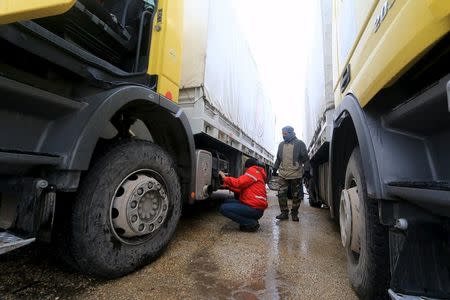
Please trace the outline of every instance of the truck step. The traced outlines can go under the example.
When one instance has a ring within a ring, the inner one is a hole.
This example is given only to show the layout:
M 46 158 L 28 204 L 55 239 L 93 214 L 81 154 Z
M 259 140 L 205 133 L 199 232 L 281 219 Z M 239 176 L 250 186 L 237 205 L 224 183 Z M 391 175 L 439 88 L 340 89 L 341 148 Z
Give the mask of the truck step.
M 435 214 L 450 217 L 450 187 L 448 182 L 442 181 L 423 182 L 421 181 L 399 181 L 387 183 L 386 190 L 390 195 L 409 201 L 421 207 L 429 209 Z
M 35 241 L 35 238 L 23 239 L 12 234 L 7 232 L 0 232 L 0 255 L 5 253 L 16 249 L 29 244 Z
M 394 181 L 387 184 L 390 186 L 402 187 L 413 188 L 422 189 L 439 190 L 443 190 L 450 191 L 450 186 L 449 182 L 445 181 Z
M 407 101 L 397 106 L 393 110 L 383 117 L 384 125 L 388 127 L 416 133 L 422 135 L 428 135 L 442 130 L 445 128 L 449 128 L 450 124 L 449 104 L 447 94 L 447 84 L 450 80 L 450 74 L 441 79 L 434 85 L 425 90 L 417 96 L 413 97 Z M 410 121 L 414 119 L 414 123 Z

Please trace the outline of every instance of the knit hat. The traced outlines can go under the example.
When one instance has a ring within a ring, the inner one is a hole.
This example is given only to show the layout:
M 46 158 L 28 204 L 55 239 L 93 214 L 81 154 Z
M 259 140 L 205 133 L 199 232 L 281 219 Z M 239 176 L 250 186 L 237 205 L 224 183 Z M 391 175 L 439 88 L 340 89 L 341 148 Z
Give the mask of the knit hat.
M 249 168 L 249 167 L 258 165 L 258 161 L 257 160 L 253 158 L 250 158 L 246 160 L 244 166 L 245 168 Z

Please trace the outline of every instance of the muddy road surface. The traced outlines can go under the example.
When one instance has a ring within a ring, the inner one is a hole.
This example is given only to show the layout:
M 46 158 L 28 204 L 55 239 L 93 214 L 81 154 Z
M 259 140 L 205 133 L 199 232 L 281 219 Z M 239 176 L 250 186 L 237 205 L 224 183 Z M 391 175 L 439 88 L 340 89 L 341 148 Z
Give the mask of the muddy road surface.
M 219 200 L 201 203 L 183 216 L 173 240 L 160 258 L 150 265 L 128 276 L 115 280 L 105 281 L 82 275 L 72 271 L 58 260 L 55 253 L 50 246 L 35 244 L 0 257 L 0 299 L 204 299 L 357 299 L 348 282 L 344 252 L 341 245 L 338 230 L 329 218 L 327 209 L 318 209 L 310 207 L 307 200 L 300 205 L 300 222 L 278 221 L 274 217 L 280 212 L 275 195 L 271 193 L 269 207 L 260 221 L 261 227 L 257 233 L 247 233 L 238 231 L 238 226 L 218 213 Z M 218 198 L 231 197 L 226 193 L 222 193 Z

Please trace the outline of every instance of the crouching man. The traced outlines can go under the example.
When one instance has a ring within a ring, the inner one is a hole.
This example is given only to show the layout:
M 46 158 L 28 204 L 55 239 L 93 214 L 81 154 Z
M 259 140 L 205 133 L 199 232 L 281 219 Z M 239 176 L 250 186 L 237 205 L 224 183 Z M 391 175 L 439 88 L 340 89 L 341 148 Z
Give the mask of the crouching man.
M 258 166 L 258 160 L 251 158 L 245 162 L 244 168 L 245 166 L 244 174 L 238 178 L 228 177 L 220 170 L 219 175 L 222 179 L 224 188 L 228 188 L 229 190 L 239 194 L 239 199 L 231 199 L 226 201 L 221 205 L 220 210 L 221 214 L 239 224 L 241 231 L 253 232 L 257 231 L 260 226 L 258 221 L 263 215 L 264 211 L 268 205 L 265 185 L 266 179 L 266 174 L 264 169 Z

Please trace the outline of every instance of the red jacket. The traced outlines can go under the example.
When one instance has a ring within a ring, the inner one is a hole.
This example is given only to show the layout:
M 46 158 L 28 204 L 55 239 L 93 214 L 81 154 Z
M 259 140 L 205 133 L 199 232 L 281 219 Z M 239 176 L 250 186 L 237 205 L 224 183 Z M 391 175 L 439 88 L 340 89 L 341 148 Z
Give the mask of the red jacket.
M 254 208 L 263 210 L 267 208 L 268 204 L 265 184 L 266 178 L 266 173 L 264 169 L 257 166 L 253 166 L 248 168 L 245 173 L 241 176 L 237 178 L 231 177 L 224 177 L 224 186 L 230 189 L 231 191 L 239 193 L 239 199 L 242 203 Z

